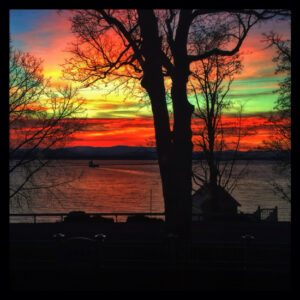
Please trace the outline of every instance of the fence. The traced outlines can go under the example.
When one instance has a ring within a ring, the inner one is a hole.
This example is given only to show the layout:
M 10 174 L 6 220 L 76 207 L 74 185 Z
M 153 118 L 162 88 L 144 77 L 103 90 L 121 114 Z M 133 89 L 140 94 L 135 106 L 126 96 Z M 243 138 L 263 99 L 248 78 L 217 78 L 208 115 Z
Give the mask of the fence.
M 260 221 L 272 221 L 277 222 L 278 220 L 278 208 L 276 205 L 275 208 L 260 208 L 260 206 L 258 206 L 258 207 L 255 213 L 254 213 Z
M 64 218 L 68 216 L 70 214 L 68 213 L 22 213 L 16 214 L 18 213 L 11 213 L 13 214 L 9 214 L 10 220 L 11 223 L 15 223 L 12 218 L 17 218 L 22 222 L 27 221 L 24 223 L 39 223 L 36 221 L 47 218 L 49 222 L 49 217 L 51 222 L 56 221 L 64 221 Z M 161 212 L 161 213 L 144 212 L 140 213 L 132 212 L 121 212 L 117 213 L 113 212 L 111 213 L 107 212 L 109 213 L 85 213 L 86 217 L 87 216 L 114 217 L 114 221 L 117 223 L 125 218 L 121 217 L 135 216 L 144 216 L 157 217 L 161 217 L 165 218 L 165 213 Z M 195 213 L 192 214 L 194 220 L 202 220 L 203 218 L 203 214 Z
M 193 221 L 201 221 L 208 217 L 215 217 L 222 218 L 233 219 L 240 216 L 250 216 L 254 217 L 258 221 L 263 221 L 278 222 L 278 207 L 272 208 L 262 208 L 261 209 L 259 205 L 257 209 L 253 214 L 245 214 L 229 215 L 222 213 L 207 214 L 199 213 L 192 213 L 192 217 Z M 70 214 L 68 213 L 24 213 L 22 214 L 9 214 L 10 222 L 13 221 L 11 218 L 22 218 L 24 223 L 24 218 L 30 218 L 34 223 L 38 223 L 36 219 L 47 218 L 53 221 L 53 219 L 64 221 L 64 218 Z M 107 216 L 114 217 L 114 221 L 118 224 L 118 217 L 120 222 L 120 217 L 137 216 L 165 217 L 165 213 L 161 212 L 160 213 L 144 212 L 136 213 L 138 212 L 118 212 L 120 213 L 113 212 L 108 213 L 85 213 L 86 216 L 98 216 L 103 217 Z
M 21 214 L 9 214 L 10 219 L 11 217 L 24 218 L 28 217 L 32 218 L 33 222 L 34 223 L 38 223 L 37 219 L 48 217 L 52 218 L 60 219 L 60 221 L 63 221 L 65 217 L 66 217 L 70 214 L 68 213 L 25 213 Z M 107 216 L 105 217 L 110 216 L 115 217 L 115 222 L 118 222 L 118 217 L 130 216 L 134 215 L 143 216 L 163 216 L 166 214 L 164 213 L 146 213 L 126 212 L 121 212 L 117 213 L 113 212 L 111 213 L 85 213 L 85 215 L 90 216 L 102 216 L 100 217 Z

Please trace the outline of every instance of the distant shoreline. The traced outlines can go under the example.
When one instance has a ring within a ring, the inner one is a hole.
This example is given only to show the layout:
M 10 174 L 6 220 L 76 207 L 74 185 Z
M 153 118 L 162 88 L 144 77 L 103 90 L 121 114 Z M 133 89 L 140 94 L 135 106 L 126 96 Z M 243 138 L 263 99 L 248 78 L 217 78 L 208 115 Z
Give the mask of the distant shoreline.
M 155 147 L 132 147 L 126 146 L 104 147 L 87 147 L 81 146 L 79 147 L 74 147 L 51 149 L 44 149 L 40 148 L 32 150 L 33 149 L 19 149 L 12 154 L 10 154 L 10 159 L 34 158 L 45 159 L 49 159 L 80 160 L 84 159 L 101 160 L 156 160 L 158 159 Z M 268 151 L 255 151 L 257 150 L 241 151 L 236 152 L 231 150 L 220 152 L 216 151 L 215 154 L 217 158 L 224 161 L 233 159 L 240 160 L 277 160 L 289 154 L 288 152 Z M 193 151 L 193 160 L 205 160 L 204 153 L 199 151 Z

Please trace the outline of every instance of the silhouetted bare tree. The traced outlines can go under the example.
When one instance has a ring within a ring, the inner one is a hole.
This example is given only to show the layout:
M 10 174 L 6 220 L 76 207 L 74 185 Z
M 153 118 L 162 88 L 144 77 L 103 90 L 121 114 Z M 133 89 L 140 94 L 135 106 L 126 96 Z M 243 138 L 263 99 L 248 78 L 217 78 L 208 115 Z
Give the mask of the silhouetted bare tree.
M 291 177 L 291 101 L 291 42 L 289 39 L 283 40 L 278 34 L 271 31 L 270 33 L 264 35 L 264 41 L 268 44 L 267 48 L 272 47 L 276 48 L 276 56 L 272 59 L 277 65 L 275 72 L 275 74 L 286 74 L 285 79 L 279 83 L 279 89 L 275 90 L 274 92 L 279 94 L 274 108 L 275 112 L 269 119 L 273 128 L 273 133 L 269 140 L 264 140 L 264 148 L 268 150 L 276 150 L 279 154 L 279 163 L 276 167 L 275 171 L 281 174 L 284 173 L 288 180 L 287 190 L 282 185 L 275 181 L 271 182 L 275 191 L 282 195 L 283 199 L 290 201 Z
M 188 235 L 191 218 L 192 206 L 191 199 L 192 177 L 192 142 L 191 119 L 194 108 L 188 100 L 187 91 L 187 83 L 191 74 L 190 66 L 203 59 L 213 56 L 232 56 L 238 52 L 250 29 L 259 22 L 273 18 L 279 14 L 287 14 L 287 10 L 261 10 L 245 9 L 241 10 L 223 9 L 174 9 L 160 10 L 126 9 L 120 10 L 102 9 L 76 11 L 72 19 L 72 29 L 77 37 L 77 42 L 73 44 L 73 56 L 65 65 L 65 73 L 72 79 L 83 83 L 87 86 L 94 84 L 101 79 L 110 80 L 116 79 L 127 80 L 137 79 L 149 95 L 153 114 L 157 149 L 165 206 L 166 220 L 171 230 L 180 233 L 184 236 Z M 166 77 L 171 81 L 171 94 L 174 122 L 171 128 L 166 99 Z M 199 44 L 199 36 L 203 37 Z
M 212 56 L 207 59 L 201 60 L 197 68 L 192 74 L 195 80 L 190 80 L 190 84 L 194 93 L 196 100 L 196 109 L 194 114 L 197 119 L 202 121 L 195 134 L 199 136 L 197 143 L 204 154 L 204 160 L 200 160 L 197 165 L 200 166 L 200 172 L 196 172 L 198 168 L 194 168 L 194 175 L 195 183 L 201 186 L 205 185 L 209 186 L 211 197 L 215 198 L 217 187 L 219 186 L 231 193 L 235 187 L 240 174 L 233 176 L 233 171 L 236 160 L 236 155 L 239 148 L 241 136 L 245 134 L 242 130 L 241 121 L 242 111 L 240 110 L 236 120 L 238 124 L 229 132 L 223 127 L 222 120 L 224 109 L 229 108 L 232 104 L 230 100 L 226 97 L 230 88 L 234 75 L 240 72 L 242 67 L 238 55 L 230 57 L 224 57 Z M 222 151 L 229 150 L 224 136 L 237 136 L 234 147 L 229 149 L 233 150 L 233 158 L 230 160 L 222 161 Z
M 42 186 L 36 184 L 34 180 L 39 171 L 47 165 L 49 161 L 43 158 L 43 154 L 50 148 L 57 146 L 63 146 L 67 139 L 83 125 L 79 122 L 74 122 L 74 116 L 81 112 L 83 100 L 76 99 L 77 90 L 70 86 L 58 88 L 56 92 L 52 91 L 49 85 L 49 79 L 44 78 L 42 71 L 42 61 L 31 54 L 25 53 L 10 47 L 9 70 L 9 152 L 10 158 L 14 158 L 18 154 L 16 159 L 10 161 L 9 171 L 10 179 L 10 199 L 25 198 L 29 190 L 57 186 L 63 183 L 60 179 Z M 37 149 L 39 149 L 39 156 L 35 154 Z

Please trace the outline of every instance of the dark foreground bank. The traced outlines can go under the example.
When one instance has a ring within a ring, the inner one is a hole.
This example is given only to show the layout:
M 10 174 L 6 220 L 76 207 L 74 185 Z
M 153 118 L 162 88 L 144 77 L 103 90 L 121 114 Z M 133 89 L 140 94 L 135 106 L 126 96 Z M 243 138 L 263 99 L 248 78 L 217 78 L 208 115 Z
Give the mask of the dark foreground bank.
M 290 290 L 290 223 L 203 223 L 193 223 L 191 239 L 187 242 L 168 235 L 163 224 L 128 224 L 124 223 L 102 224 L 72 224 L 62 223 L 40 224 L 10 224 L 10 281 L 12 290 L 99 290 L 108 291 L 127 290 L 131 291 L 140 290 L 284 290 Z

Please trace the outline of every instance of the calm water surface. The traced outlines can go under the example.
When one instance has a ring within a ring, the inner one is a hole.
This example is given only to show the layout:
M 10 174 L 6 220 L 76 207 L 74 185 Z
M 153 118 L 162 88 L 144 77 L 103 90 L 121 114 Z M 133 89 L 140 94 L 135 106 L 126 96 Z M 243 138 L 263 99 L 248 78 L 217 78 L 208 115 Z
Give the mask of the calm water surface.
M 82 210 L 89 212 L 164 212 L 164 206 L 158 165 L 156 161 L 151 161 L 99 160 L 93 162 L 101 165 L 97 168 L 88 168 L 88 160 L 65 160 L 63 161 L 52 161 L 48 167 L 40 173 L 37 179 L 37 184 L 52 184 L 58 179 L 69 182 L 49 190 L 36 190 L 30 193 L 30 201 L 21 200 L 11 202 L 10 213 L 35 213 L 68 212 L 72 210 Z M 240 210 L 244 212 L 254 212 L 259 204 L 263 208 L 273 208 L 278 205 L 279 221 L 290 221 L 290 203 L 281 199 L 279 195 L 274 193 L 269 181 L 274 179 L 284 185 L 288 181 L 284 176 L 280 176 L 273 172 L 274 161 L 250 161 L 247 173 L 240 180 L 237 187 L 232 194 L 241 205 Z M 10 184 L 16 182 L 21 174 L 14 174 L 10 179 Z M 246 163 L 240 160 L 237 164 L 237 173 Z

